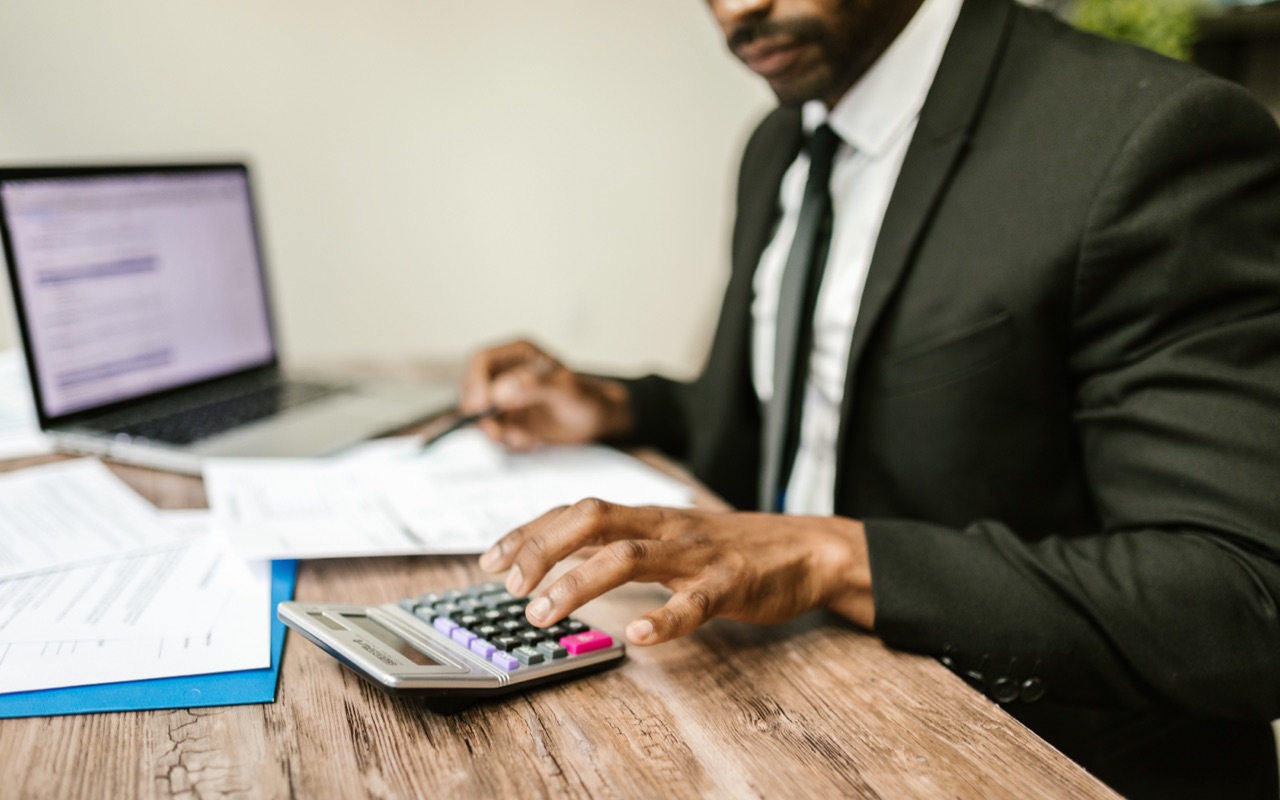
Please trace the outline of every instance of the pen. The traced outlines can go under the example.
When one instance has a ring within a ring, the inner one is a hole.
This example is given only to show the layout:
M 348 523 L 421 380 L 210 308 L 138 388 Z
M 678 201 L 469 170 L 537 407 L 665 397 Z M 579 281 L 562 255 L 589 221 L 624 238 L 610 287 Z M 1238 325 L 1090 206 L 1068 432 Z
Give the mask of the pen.
M 440 431 L 424 439 L 419 449 L 424 450 L 442 438 L 456 431 L 490 417 L 496 416 L 500 411 L 496 406 L 492 406 L 480 412 L 458 416 L 450 424 Z M 454 414 L 458 413 L 455 408 Z

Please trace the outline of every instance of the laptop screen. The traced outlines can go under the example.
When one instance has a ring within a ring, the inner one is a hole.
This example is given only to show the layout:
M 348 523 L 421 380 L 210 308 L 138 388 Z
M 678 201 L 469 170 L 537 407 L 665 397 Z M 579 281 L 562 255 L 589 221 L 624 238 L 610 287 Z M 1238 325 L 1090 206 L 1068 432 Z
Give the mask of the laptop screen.
M 247 171 L 240 167 L 9 178 L 0 184 L 0 195 L 20 316 L 26 329 L 43 415 L 52 418 L 143 396 L 158 391 L 274 363 L 275 351 L 261 267 Z

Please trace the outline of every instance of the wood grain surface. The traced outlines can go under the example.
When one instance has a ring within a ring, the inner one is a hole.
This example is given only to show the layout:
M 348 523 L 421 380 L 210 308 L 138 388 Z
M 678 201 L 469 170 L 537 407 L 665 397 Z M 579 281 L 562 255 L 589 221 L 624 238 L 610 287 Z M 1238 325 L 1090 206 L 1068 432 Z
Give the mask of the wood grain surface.
M 291 631 L 286 642 L 277 700 L 270 705 L 0 720 L 0 797 L 43 798 L 209 797 L 320 798 L 374 797 L 629 798 L 757 797 L 952 798 L 1113 798 L 1117 796 L 934 661 L 893 651 L 833 616 L 815 613 L 773 628 L 718 621 L 677 642 L 651 648 L 629 647 L 627 660 L 617 669 L 508 697 L 449 716 L 436 715 L 412 700 L 387 696 Z M 430 590 L 462 586 L 485 579 L 471 556 L 315 560 L 300 565 L 296 599 L 379 603 Z M 205 495 L 198 479 L 112 464 L 124 480 L 163 509 L 203 507 Z M 612 633 L 666 597 L 660 586 L 631 585 L 592 602 L 578 616 Z M 0 465 L 1 470 L 47 461 L 34 459 Z M 699 502 L 712 508 L 719 501 L 704 492 Z

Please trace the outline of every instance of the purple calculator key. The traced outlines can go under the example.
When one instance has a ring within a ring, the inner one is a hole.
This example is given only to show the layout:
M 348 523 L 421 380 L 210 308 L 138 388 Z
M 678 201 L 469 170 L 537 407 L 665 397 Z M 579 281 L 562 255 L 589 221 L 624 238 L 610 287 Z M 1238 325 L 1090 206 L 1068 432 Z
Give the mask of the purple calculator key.
M 502 651 L 497 651 L 491 655 L 490 660 L 499 667 L 507 671 L 515 671 L 520 665 L 518 659 L 510 654 Z
M 433 627 L 442 633 L 449 635 L 454 630 L 460 627 L 456 622 L 446 617 L 436 617 L 433 623 Z
M 478 638 L 476 634 L 465 628 L 459 627 L 450 632 L 450 636 L 452 640 L 464 646 L 469 646 L 471 642 Z
M 471 651 L 479 655 L 485 659 L 489 659 L 497 650 L 496 646 L 484 639 L 477 638 L 471 642 L 469 646 Z

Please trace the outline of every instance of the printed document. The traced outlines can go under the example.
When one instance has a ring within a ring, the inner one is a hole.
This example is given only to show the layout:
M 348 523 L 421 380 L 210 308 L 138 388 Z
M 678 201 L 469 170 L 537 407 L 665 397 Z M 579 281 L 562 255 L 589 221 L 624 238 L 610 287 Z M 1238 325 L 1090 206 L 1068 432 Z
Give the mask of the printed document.
M 160 513 L 164 524 L 182 533 L 182 543 L 162 550 L 116 558 L 90 564 L 0 581 L 0 642 L 36 641 L 55 635 L 60 639 L 118 639 L 151 635 L 198 634 L 206 631 L 238 592 L 244 591 L 253 578 L 249 566 L 233 552 L 224 533 L 212 529 L 207 511 Z
M 160 515 L 184 544 L 163 553 L 125 557 L 114 562 L 0 583 L 0 613 L 9 612 L 0 633 L 0 693 L 5 693 L 270 667 L 270 562 L 245 563 L 232 556 L 224 537 L 212 530 L 206 513 L 181 512 L 178 516 Z M 123 591 L 117 598 L 102 590 L 104 585 L 120 586 Z M 23 620 L 13 613 L 21 604 L 31 619 Z M 24 588 L 37 596 L 23 598 Z M 193 582 L 182 585 L 194 575 L 200 576 Z
M 53 463 L 0 476 L 0 579 L 35 573 L 112 557 L 158 549 L 178 543 L 181 535 L 160 523 L 153 507 L 121 481 L 104 465 L 93 458 Z
M 206 490 L 215 520 L 227 531 L 235 548 L 244 558 L 310 558 L 383 555 L 480 553 L 510 530 L 555 507 L 591 497 L 628 505 L 689 506 L 693 495 L 688 487 L 617 451 L 600 446 L 548 448 L 528 454 L 511 454 L 473 430 L 462 430 L 421 451 L 398 440 L 362 448 L 348 457 L 327 460 L 227 459 L 209 461 L 204 471 Z

